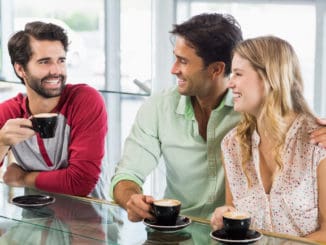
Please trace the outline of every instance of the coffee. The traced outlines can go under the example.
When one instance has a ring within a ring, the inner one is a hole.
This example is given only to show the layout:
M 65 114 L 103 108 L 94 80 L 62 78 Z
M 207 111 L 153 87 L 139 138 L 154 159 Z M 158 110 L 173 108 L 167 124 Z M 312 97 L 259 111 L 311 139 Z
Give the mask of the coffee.
M 181 202 L 177 200 L 173 199 L 160 199 L 162 200 L 157 200 L 153 202 L 152 207 L 155 218 L 158 225 L 171 226 L 177 225 L 176 224 L 176 222 L 180 212 L 181 206 Z
M 232 219 L 244 219 L 249 218 L 249 215 L 244 213 L 234 212 L 227 212 L 223 214 L 224 217 Z
M 35 118 L 44 118 L 55 117 L 58 115 L 55 113 L 39 113 L 41 114 L 36 114 L 31 117 Z
M 223 219 L 224 229 L 228 235 L 232 238 L 237 239 L 243 239 L 245 238 L 250 226 L 251 220 L 250 215 L 246 213 L 242 212 L 234 211 L 236 212 L 227 212 L 223 214 Z
M 181 204 L 180 201 L 172 199 L 164 199 L 160 200 L 154 201 L 154 204 L 158 206 L 168 206 L 166 207 L 172 206 L 176 206 Z
M 37 132 L 38 132 L 41 138 L 51 138 L 55 136 L 55 132 L 57 124 L 57 116 L 59 116 L 55 113 L 40 113 L 42 114 L 37 114 L 32 116 L 31 121 L 32 121 L 33 129 Z

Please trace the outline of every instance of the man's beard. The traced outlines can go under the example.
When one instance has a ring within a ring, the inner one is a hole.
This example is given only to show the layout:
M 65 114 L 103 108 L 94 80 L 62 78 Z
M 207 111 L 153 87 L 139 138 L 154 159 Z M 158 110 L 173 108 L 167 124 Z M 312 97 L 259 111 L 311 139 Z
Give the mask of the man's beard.
M 32 90 L 33 90 L 39 95 L 45 98 L 51 98 L 60 96 L 65 86 L 66 76 L 64 75 L 49 75 L 40 79 L 35 77 L 30 74 L 28 74 L 28 76 L 26 78 L 26 82 Z M 47 89 L 42 86 L 42 85 L 46 80 L 50 80 L 48 79 L 59 79 L 61 84 L 59 88 L 53 89 Z

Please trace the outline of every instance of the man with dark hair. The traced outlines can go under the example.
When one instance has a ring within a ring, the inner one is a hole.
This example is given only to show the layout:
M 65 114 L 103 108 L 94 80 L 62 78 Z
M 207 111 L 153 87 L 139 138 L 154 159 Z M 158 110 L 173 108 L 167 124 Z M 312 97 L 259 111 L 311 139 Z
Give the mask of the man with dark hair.
M 127 210 L 129 219 L 133 221 L 139 221 L 145 218 L 153 218 L 150 212 L 150 204 L 153 200 L 152 196 L 143 195 L 141 187 L 149 173 L 157 166 L 160 156 L 164 157 L 166 168 L 166 184 L 165 197 L 179 199 L 182 203 L 182 213 L 195 216 L 208 217 L 219 204 L 224 204 L 224 176 L 220 156 L 220 143 L 224 135 L 235 126 L 239 119 L 238 113 L 233 112 L 232 93 L 228 92 L 227 85 L 228 76 L 230 72 L 231 52 L 234 46 L 242 40 L 242 34 L 239 24 L 232 16 L 219 14 L 201 14 L 179 25 L 175 25 L 171 32 L 175 38 L 174 54 L 176 59 L 171 71 L 178 79 L 178 86 L 149 98 L 140 109 L 130 134 L 126 141 L 123 157 L 117 168 L 111 184 L 111 194 L 116 202 Z
M 139 111 L 129 136 L 126 141 L 123 156 L 117 167 L 115 175 L 112 179 L 110 190 L 111 195 L 117 203 L 127 210 L 129 220 L 134 221 L 139 221 L 145 218 L 152 219 L 151 207 L 154 197 L 142 194 L 142 185 L 149 174 L 158 165 L 161 155 L 164 159 L 166 168 L 166 188 L 164 196 L 168 198 L 179 199 L 182 203 L 182 213 L 188 215 L 207 218 L 211 215 L 215 208 L 224 203 L 225 196 L 224 173 L 221 161 L 221 155 L 220 144 L 225 134 L 237 124 L 239 116 L 233 109 L 232 93 L 227 88 L 227 84 L 230 73 L 232 50 L 236 44 L 242 41 L 242 34 L 239 24 L 231 15 L 213 14 L 200 14 L 179 25 L 175 25 L 171 33 L 176 37 L 174 51 L 176 59 L 171 71 L 178 79 L 178 85 L 174 88 L 153 96 L 146 101 Z
M 107 168 L 101 164 L 104 153 L 105 138 L 107 131 L 107 114 L 103 99 L 96 90 L 84 84 L 66 85 L 66 53 L 68 49 L 68 38 L 64 30 L 60 27 L 51 23 L 31 22 L 26 25 L 25 29 L 14 34 L 8 42 L 8 46 L 11 62 L 17 75 L 25 85 L 27 94 L 21 94 L 0 104 L 0 161 L 3 162 L 4 158 L 9 151 L 15 157 L 15 162 L 9 164 L 3 178 L 6 184 L 13 186 L 23 186 L 34 187 L 45 191 L 84 196 L 89 195 L 100 198 L 106 198 L 107 192 L 104 188 L 108 185 L 106 175 Z M 43 139 L 32 129 L 31 116 L 40 113 L 58 113 L 58 122 L 54 138 Z

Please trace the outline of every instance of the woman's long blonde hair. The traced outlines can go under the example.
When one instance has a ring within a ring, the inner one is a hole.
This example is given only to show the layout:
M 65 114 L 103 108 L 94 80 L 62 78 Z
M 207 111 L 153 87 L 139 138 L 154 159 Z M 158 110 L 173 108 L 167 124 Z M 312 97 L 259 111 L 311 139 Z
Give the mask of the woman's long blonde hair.
M 303 113 L 313 115 L 308 105 L 303 96 L 303 81 L 297 56 L 292 46 L 286 41 L 274 36 L 265 36 L 245 40 L 236 46 L 233 52 L 245 59 L 249 61 L 254 70 L 258 73 L 264 84 L 265 90 L 265 96 L 260 115 L 257 119 L 248 113 L 244 113 L 242 119 L 237 127 L 237 138 L 240 144 L 242 156 L 242 166 L 250 185 L 251 182 L 247 173 L 247 165 L 252 157 L 251 148 L 252 146 L 251 139 L 253 131 L 257 128 L 257 123 L 264 126 L 264 132 L 275 144 L 275 153 L 278 170 L 282 170 L 283 166 L 281 155 L 288 127 L 284 117 L 294 112 L 298 114 Z

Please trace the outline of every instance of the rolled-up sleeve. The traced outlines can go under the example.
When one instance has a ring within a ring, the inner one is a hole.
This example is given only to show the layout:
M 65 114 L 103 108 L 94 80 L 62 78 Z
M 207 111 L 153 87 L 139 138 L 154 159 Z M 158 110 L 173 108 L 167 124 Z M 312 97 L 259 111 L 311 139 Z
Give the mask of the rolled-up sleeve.
M 113 197 L 113 189 L 118 182 L 122 180 L 128 180 L 133 181 L 141 187 L 146 178 L 157 165 L 158 164 L 161 153 L 160 141 L 158 135 L 158 125 L 159 123 L 157 114 L 158 112 L 157 107 L 157 98 L 151 97 L 142 105 L 138 112 L 134 123 L 130 133 L 125 142 L 122 158 L 117 167 L 115 174 L 111 180 L 110 191 L 110 196 Z

